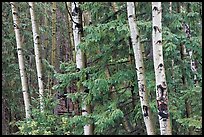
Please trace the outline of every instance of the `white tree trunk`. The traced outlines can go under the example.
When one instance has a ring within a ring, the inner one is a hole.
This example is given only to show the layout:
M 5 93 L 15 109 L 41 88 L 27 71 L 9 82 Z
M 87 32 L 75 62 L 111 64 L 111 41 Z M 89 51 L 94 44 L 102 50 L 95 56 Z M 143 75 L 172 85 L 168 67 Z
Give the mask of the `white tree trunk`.
M 13 17 L 14 27 L 16 38 L 17 48 L 18 58 L 20 73 L 22 86 L 23 96 L 25 108 L 26 116 L 26 118 L 30 118 L 31 113 L 30 106 L 30 102 L 28 92 L 28 87 L 26 75 L 25 71 L 23 55 L 22 49 L 22 45 L 20 35 L 20 30 L 19 17 L 18 17 L 19 15 L 17 9 L 17 7 L 16 2 L 11 2 L 10 5 L 11 3 L 12 13 Z
M 169 12 L 172 13 L 172 2 L 169 2 Z
M 193 51 L 192 50 L 188 50 L 188 55 L 189 53 L 190 59 L 191 69 L 194 75 L 194 82 L 195 86 L 198 86 L 197 71 L 197 66 L 198 68 L 197 63 L 193 58 L 192 55 L 193 55 Z M 183 23 L 183 29 L 186 34 L 186 36 L 189 40 L 191 37 L 190 31 L 191 33 L 189 25 L 185 23 Z M 187 53 L 186 48 L 184 43 L 183 45 L 184 51 L 182 51 L 186 54 L 184 54 L 186 57 Z
M 29 2 L 30 11 L 32 26 L 33 37 L 34 45 L 35 58 L 36 62 L 37 73 L 38 81 L 39 90 L 40 104 L 40 108 L 42 112 L 44 110 L 43 95 L 44 90 L 42 76 L 42 62 L 40 52 L 39 45 L 40 47 L 40 41 L 39 39 L 40 37 L 38 33 L 38 26 L 37 26 L 35 14 L 34 9 L 34 4 L 33 2 Z
M 79 43 L 81 42 L 82 32 L 82 28 L 81 23 L 82 23 L 81 19 L 80 15 L 81 16 L 80 12 L 81 12 L 79 9 L 79 2 L 72 2 L 72 10 L 73 26 L 73 32 L 74 40 L 76 59 L 76 64 L 78 69 L 80 70 L 85 67 L 85 58 L 84 54 L 78 47 Z M 93 129 L 92 131 L 91 125 L 85 125 L 84 128 L 84 135 L 89 135 L 93 134 Z M 88 115 L 88 111 L 87 110 L 89 109 L 88 106 L 84 105 L 82 107 L 82 115 Z
M 167 89 L 167 85 L 165 76 L 165 72 L 163 59 L 162 42 L 162 23 L 161 25 L 162 13 L 161 2 L 152 2 L 152 15 L 153 23 L 152 27 L 153 29 L 152 33 L 153 41 L 152 39 L 153 45 L 153 52 L 154 68 L 156 80 L 156 97 L 157 101 L 158 113 L 160 125 L 160 129 L 161 135 L 171 135 L 170 119 L 168 109 L 168 104 Z
M 141 49 L 140 45 L 139 34 L 137 28 L 136 22 L 135 9 L 134 2 L 127 2 L 127 8 L 128 18 L 130 30 L 131 37 L 134 54 L 136 66 L 137 76 L 138 81 L 139 93 L 141 105 L 144 120 L 148 135 L 154 135 L 154 128 L 152 122 L 151 116 L 150 109 L 148 101 L 148 94 L 146 88 L 146 83 L 144 75 L 144 69 L 143 58 Z

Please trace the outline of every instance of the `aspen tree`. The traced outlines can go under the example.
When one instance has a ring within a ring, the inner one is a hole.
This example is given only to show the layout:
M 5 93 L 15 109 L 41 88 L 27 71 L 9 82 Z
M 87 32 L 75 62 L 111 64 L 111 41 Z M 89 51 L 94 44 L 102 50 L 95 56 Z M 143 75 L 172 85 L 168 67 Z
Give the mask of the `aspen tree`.
M 188 50 L 188 53 L 187 50 L 185 47 L 185 44 L 183 43 L 182 44 L 182 45 L 184 48 L 180 49 L 184 51 L 181 51 L 181 57 L 183 58 L 182 61 L 184 61 L 189 53 L 190 61 L 191 69 L 194 75 L 194 80 L 193 78 L 194 84 L 196 86 L 198 85 L 197 74 L 196 76 L 197 70 L 197 62 L 192 58 L 193 52 L 192 50 Z M 185 100 L 186 113 L 186 117 L 189 118 L 191 117 L 192 113 L 192 108 L 190 100 L 187 97 Z M 191 38 L 190 29 L 190 28 L 188 24 L 183 22 L 183 30 L 186 35 L 186 38 L 189 39 Z M 187 81 L 184 73 L 185 69 L 184 68 L 184 64 L 182 69 L 184 69 L 182 74 L 184 79 L 183 84 L 184 88 L 188 87 L 187 86 Z M 188 130 L 189 135 L 193 135 L 193 127 L 189 127 L 189 132 Z M 182 3 L 180 6 L 180 10 L 185 10 L 183 6 L 182 7 Z M 190 12 L 190 9 L 187 5 L 187 12 Z
M 170 117 L 168 107 L 168 103 L 167 86 L 165 74 L 164 62 L 163 59 L 162 40 L 162 26 L 161 22 L 162 16 L 162 11 L 161 2 L 152 2 L 152 18 L 153 22 L 152 29 L 153 27 L 152 33 L 153 55 L 154 67 L 156 82 L 156 96 L 158 112 L 160 127 L 160 131 L 161 135 L 171 135 L 172 133 L 170 123 Z
M 172 2 L 169 2 L 169 12 L 172 13 Z
M 85 56 L 84 54 L 78 46 L 80 44 L 82 35 L 83 34 L 82 21 L 82 12 L 79 6 L 79 2 L 72 2 L 72 10 L 73 26 L 73 32 L 74 40 L 76 59 L 76 65 L 78 70 L 80 71 L 82 69 L 86 67 L 85 64 Z M 93 130 L 91 125 L 89 124 L 84 126 L 84 135 L 91 135 L 93 134 Z M 90 112 L 90 105 L 87 105 L 83 104 L 82 109 L 82 115 L 88 115 Z M 82 92 L 84 91 L 84 87 L 82 85 L 79 87 L 79 91 Z
M 12 10 L 13 19 L 14 25 L 14 29 L 16 38 L 17 48 L 18 59 L 19 65 L 20 74 L 22 87 L 23 96 L 25 108 L 26 118 L 30 118 L 31 114 L 30 106 L 30 102 L 28 92 L 28 87 L 27 78 L 25 70 L 24 63 L 22 47 L 22 43 L 20 35 L 20 27 L 19 14 L 17 10 L 17 6 L 16 2 L 10 2 Z
M 137 27 L 136 21 L 135 8 L 134 2 L 127 2 L 127 9 L 128 19 L 130 31 L 132 43 L 132 45 L 134 53 L 136 67 L 139 90 L 139 93 L 141 105 L 143 116 L 147 132 L 148 135 L 152 135 L 155 134 L 154 131 L 154 129 L 152 121 L 150 108 L 148 100 L 148 92 L 146 88 L 146 83 L 144 75 L 144 68 L 142 52 L 140 45 L 139 34 Z
M 38 83 L 39 88 L 40 104 L 40 109 L 42 113 L 44 110 L 44 106 L 43 99 L 44 89 L 42 77 L 42 62 L 40 50 L 40 38 L 37 24 L 36 20 L 35 11 L 35 4 L 33 2 L 29 2 L 30 13 L 31 17 L 32 27 L 33 36 L 34 46 L 35 58 L 37 71 Z

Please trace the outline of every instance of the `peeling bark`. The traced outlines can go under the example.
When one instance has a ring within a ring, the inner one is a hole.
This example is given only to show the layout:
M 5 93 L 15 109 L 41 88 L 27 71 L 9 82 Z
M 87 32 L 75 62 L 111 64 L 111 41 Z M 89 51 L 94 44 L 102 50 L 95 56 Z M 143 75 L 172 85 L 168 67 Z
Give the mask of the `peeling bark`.
M 153 46 L 153 55 L 154 67 L 156 82 L 156 95 L 158 111 L 159 121 L 160 125 L 160 129 L 161 135 L 171 135 L 172 133 L 170 125 L 170 120 L 168 106 L 167 86 L 165 74 L 165 71 L 163 59 L 162 40 L 162 26 L 161 22 L 162 16 L 162 11 L 161 2 L 152 2 L 152 11 L 153 27 L 152 34 L 153 40 L 152 38 Z
M 144 75 L 144 68 L 142 51 L 139 38 L 139 33 L 137 29 L 136 18 L 135 13 L 135 9 L 134 2 L 127 2 L 127 7 L 128 19 L 130 30 L 132 43 L 134 54 L 136 67 L 137 77 L 138 79 L 139 93 L 141 105 L 143 116 L 147 132 L 148 135 L 154 135 L 155 133 L 153 126 L 151 115 L 151 113 L 148 100 L 148 92 L 146 88 L 146 81 Z

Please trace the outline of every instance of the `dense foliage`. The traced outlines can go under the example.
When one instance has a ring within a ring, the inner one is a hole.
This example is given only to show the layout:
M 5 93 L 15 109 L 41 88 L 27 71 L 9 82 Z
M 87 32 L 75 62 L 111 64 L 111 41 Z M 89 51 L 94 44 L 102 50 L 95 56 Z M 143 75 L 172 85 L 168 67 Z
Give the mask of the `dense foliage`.
M 84 26 L 84 36 L 79 46 L 86 54 L 87 62 L 87 67 L 78 72 L 76 70 L 76 64 L 72 61 L 65 61 L 61 55 L 63 50 L 67 45 L 68 34 L 67 21 L 67 10 L 64 2 L 57 3 L 57 41 L 59 70 L 50 65 L 52 35 L 51 34 L 51 3 L 40 2 L 36 3 L 36 13 L 42 42 L 43 68 L 43 73 L 46 95 L 44 101 L 46 106 L 43 114 L 39 109 L 38 87 L 33 48 L 33 43 L 29 10 L 28 4 L 24 2 L 18 3 L 21 23 L 21 33 L 23 44 L 26 71 L 28 76 L 29 92 L 31 100 L 32 118 L 25 120 L 24 110 L 18 65 L 15 36 L 13 29 L 12 14 L 9 2 L 3 2 L 2 7 L 2 105 L 4 105 L 1 110 L 9 114 L 4 120 L 9 124 L 3 134 L 33 134 L 37 135 L 42 134 L 65 135 L 70 134 L 83 134 L 83 126 L 89 123 L 94 123 L 94 134 L 146 134 L 139 98 L 137 80 L 134 61 L 133 52 L 131 45 L 127 14 L 126 2 L 117 2 L 118 12 L 114 12 L 111 2 L 85 2 L 80 4 L 82 11 L 90 11 L 92 24 Z M 163 48 L 165 69 L 168 87 L 169 107 L 173 134 L 180 134 L 185 135 L 192 131 L 191 134 L 202 134 L 202 38 L 202 3 L 198 2 L 172 2 L 172 13 L 169 12 L 169 3 L 165 2 L 162 5 Z M 147 83 L 147 88 L 149 92 L 150 105 L 153 116 L 157 134 L 159 134 L 159 125 L 156 106 L 155 85 L 155 80 L 152 55 L 152 33 L 151 2 L 138 2 L 136 5 L 136 11 L 138 28 L 141 36 L 140 38 L 143 49 L 145 72 Z M 67 93 L 66 96 L 74 101 L 78 100 L 81 106 L 84 99 L 87 104 L 91 103 L 93 113 L 87 116 L 75 115 L 69 116 L 68 114 L 60 115 L 53 114 L 53 110 L 59 102 L 54 96 L 56 92 L 63 94 L 65 88 L 73 87 L 73 81 L 77 81 L 81 83 L 88 89 L 88 93 L 77 92 L 73 93 Z M 195 74 L 191 71 L 190 61 L 190 57 L 186 56 L 185 60 L 181 60 L 180 47 L 181 43 L 186 45 L 187 51 L 193 51 L 193 59 L 198 62 L 197 76 L 199 85 L 195 87 L 193 79 Z M 182 28 L 184 22 L 190 26 L 191 38 L 187 38 L 185 33 Z M 57 80 L 56 84 L 50 89 L 47 80 L 50 77 Z M 48 39 L 48 47 L 44 47 L 43 40 Z M 182 82 L 182 72 L 186 79 L 186 86 Z M 46 16 L 48 20 L 48 26 L 45 26 L 44 19 Z M 186 113 L 189 106 L 186 104 L 190 104 L 191 114 Z M 179 6 L 183 4 L 183 9 L 178 13 Z M 45 9 L 47 7 L 48 13 L 44 15 Z M 172 67 L 172 60 L 175 61 Z M 107 76 L 107 69 L 110 76 Z M 133 130 L 128 131 L 129 128 Z

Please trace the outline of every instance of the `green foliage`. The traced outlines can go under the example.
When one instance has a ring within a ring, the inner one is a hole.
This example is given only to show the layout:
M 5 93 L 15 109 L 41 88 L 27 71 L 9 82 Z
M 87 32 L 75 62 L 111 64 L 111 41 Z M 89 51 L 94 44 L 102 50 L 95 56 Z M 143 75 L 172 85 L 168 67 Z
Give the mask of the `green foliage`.
M 133 53 L 129 40 L 130 35 L 126 9 L 126 2 L 121 2 L 117 3 L 119 12 L 115 14 L 110 2 L 85 2 L 80 4 L 83 11 L 89 11 L 91 15 L 92 24 L 88 26 L 84 26 L 84 36 L 78 47 L 85 52 L 87 59 L 87 67 L 77 72 L 75 62 L 71 61 L 67 61 L 63 58 L 62 51 L 57 51 L 61 56 L 58 57 L 59 69 L 54 68 L 50 63 L 52 33 L 51 32 L 51 3 L 36 3 L 37 20 L 39 25 L 41 40 L 43 64 L 43 78 L 47 84 L 47 77 L 58 80 L 51 90 L 45 85 L 46 94 L 44 100 L 46 108 L 44 112 L 40 112 L 39 107 L 38 90 L 34 54 L 29 8 L 26 2 L 19 3 L 20 31 L 23 38 L 24 36 L 23 48 L 26 70 L 29 81 L 29 90 L 31 98 L 32 110 L 33 119 L 24 120 L 24 110 L 20 80 L 16 47 L 15 34 L 13 30 L 13 26 L 11 9 L 8 2 L 2 3 L 2 58 L 2 95 L 7 99 L 9 111 L 12 114 L 11 125 L 17 125 L 19 130 L 16 134 L 27 135 L 83 135 L 83 126 L 89 123 L 94 123 L 95 127 L 94 134 L 132 134 L 127 131 L 123 123 L 124 117 L 128 117 L 128 120 L 136 131 L 136 134 L 146 134 L 138 93 L 138 87 L 134 61 L 130 64 L 129 54 Z M 172 4 L 172 13 L 169 13 L 169 3 L 163 1 L 162 6 L 162 38 L 165 72 L 167 81 L 169 106 L 170 116 L 172 120 L 172 124 L 173 134 L 184 134 L 192 128 L 194 134 L 202 134 L 202 124 L 202 88 L 202 41 L 202 16 L 201 9 L 202 3 L 198 2 L 182 2 L 184 9 L 179 13 L 177 12 L 178 2 Z M 152 11 L 150 2 L 138 2 L 136 8 L 136 14 L 137 26 L 139 30 L 141 43 L 144 45 L 144 54 L 147 59 L 144 62 L 146 79 L 149 96 L 150 107 L 154 121 L 156 130 L 156 134 L 159 134 L 159 127 L 157 109 L 155 98 L 155 78 L 152 58 L 146 57 L 152 49 Z M 66 96 L 73 101 L 79 100 L 80 109 L 84 103 L 93 105 L 93 113 L 85 116 L 76 116 L 71 117 L 67 115 L 58 116 L 53 114 L 53 110 L 59 102 L 54 97 L 54 91 L 64 93 L 64 89 L 74 85 L 78 88 L 82 85 L 90 91 L 87 93 L 79 92 L 71 93 L 67 93 Z M 64 50 L 67 46 L 68 32 L 66 16 L 67 12 L 64 3 L 57 3 L 57 46 Z M 190 62 L 191 60 L 188 54 L 182 61 L 180 51 L 180 44 L 185 44 L 187 51 L 192 50 L 193 54 L 192 59 L 198 60 L 198 65 L 197 76 L 200 84 L 195 88 L 193 78 L 195 74 L 191 71 Z M 186 23 L 190 26 L 191 38 L 188 39 L 182 27 L 182 23 Z M 191 115 L 187 118 L 186 109 L 186 101 L 190 104 L 192 110 Z M 48 18 L 48 26 L 44 26 L 44 17 Z M 182 82 L 182 72 L 186 79 L 186 86 Z M 48 38 L 48 47 L 44 47 L 44 40 Z M 106 75 L 108 69 L 110 77 Z M 174 60 L 174 65 L 172 68 L 172 60 Z M 48 11 L 45 15 L 45 7 Z M 136 96 L 133 101 L 133 94 Z M 115 98 L 110 97 L 114 94 Z M 171 76 L 173 71 L 174 77 Z M 46 31 L 48 35 L 45 37 Z M 135 105 L 131 102 L 134 101 Z

